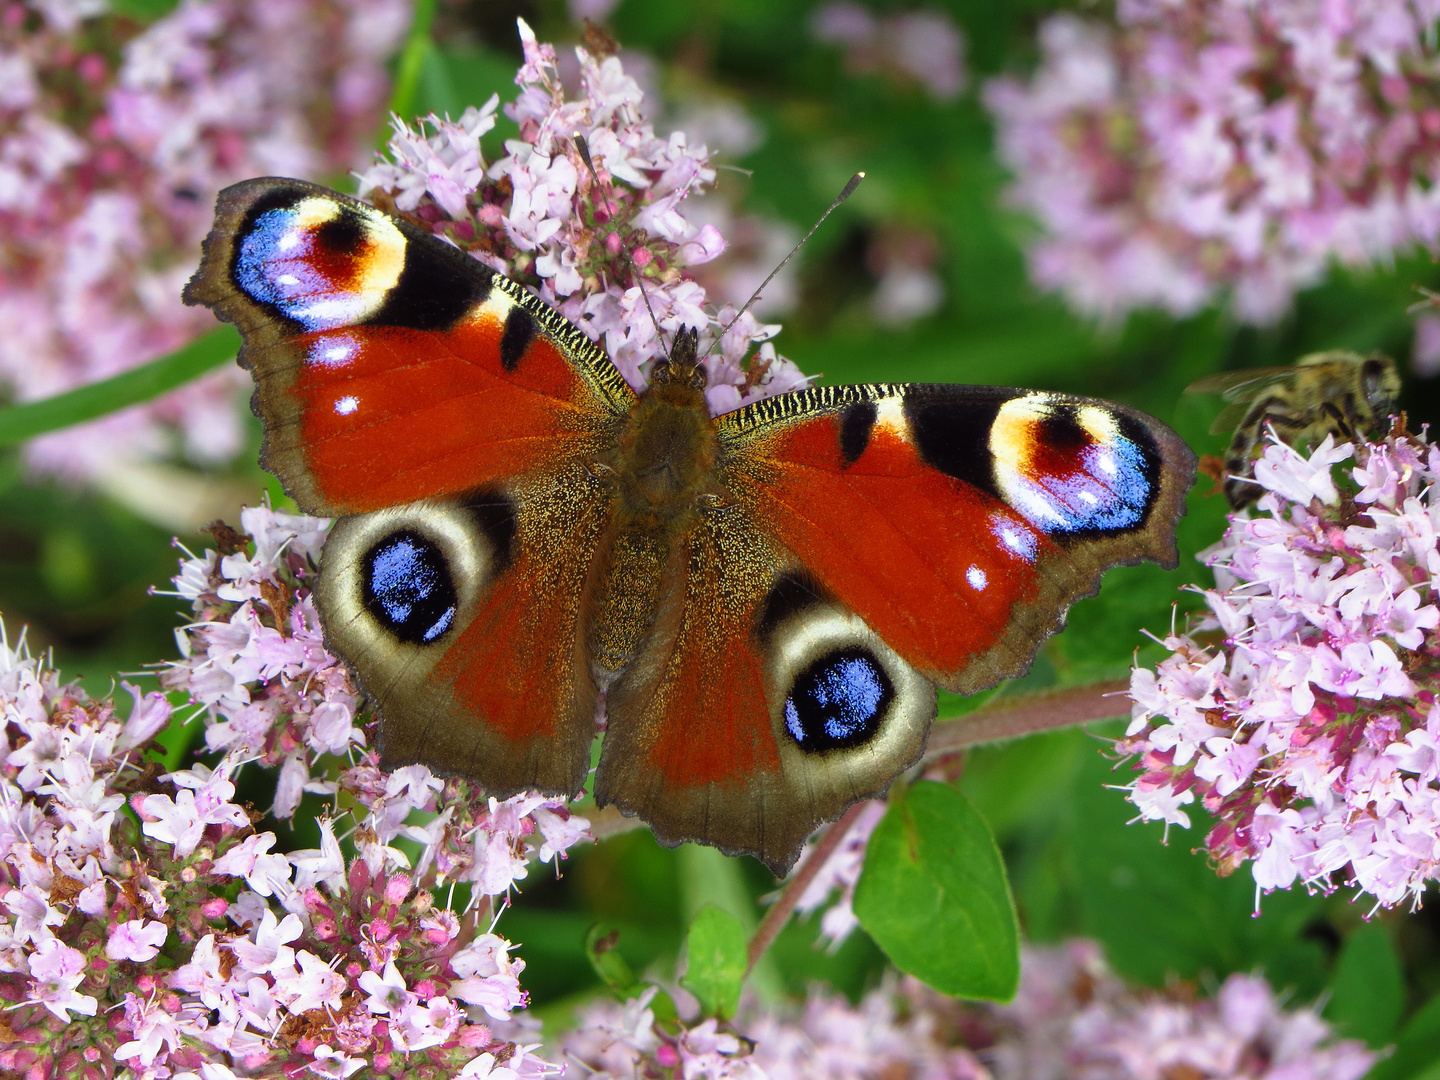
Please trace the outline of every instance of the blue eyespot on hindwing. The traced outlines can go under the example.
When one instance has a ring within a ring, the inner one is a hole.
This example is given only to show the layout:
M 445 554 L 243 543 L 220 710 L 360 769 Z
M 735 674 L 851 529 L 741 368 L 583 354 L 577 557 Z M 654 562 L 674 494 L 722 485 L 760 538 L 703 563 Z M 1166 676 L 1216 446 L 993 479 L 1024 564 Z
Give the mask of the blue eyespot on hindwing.
M 876 735 L 894 697 L 894 688 L 883 666 L 868 650 L 848 646 L 831 652 L 810 663 L 796 678 L 785 701 L 784 718 L 787 730 L 801 749 L 811 753 L 861 746 Z
M 409 529 L 390 534 L 373 546 L 364 557 L 362 567 L 363 604 L 376 620 L 399 641 L 411 644 L 428 644 L 440 638 L 453 623 L 458 608 L 458 596 L 445 556 L 435 542 Z

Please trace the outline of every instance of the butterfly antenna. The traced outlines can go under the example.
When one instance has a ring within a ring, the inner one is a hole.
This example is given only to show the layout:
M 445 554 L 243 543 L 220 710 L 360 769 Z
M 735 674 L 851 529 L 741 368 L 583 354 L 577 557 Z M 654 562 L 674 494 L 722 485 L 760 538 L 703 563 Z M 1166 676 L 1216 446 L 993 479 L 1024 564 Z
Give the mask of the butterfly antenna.
M 591 175 L 594 184 L 597 188 L 601 186 L 590 152 L 587 140 L 579 131 L 573 133 L 572 138 L 578 152 Z
M 643 300 L 667 360 L 670 360 L 670 350 L 665 344 L 664 333 L 653 310 L 639 271 L 627 249 L 626 255 L 631 271 L 632 277 L 640 291 Z
M 768 285 L 798 252 L 827 218 L 844 202 L 850 197 L 865 177 L 865 173 L 861 171 L 853 175 L 836 198 L 792 249 L 769 274 L 740 309 L 723 328 L 712 344 L 706 355 L 713 353 L 729 330 L 761 296 Z

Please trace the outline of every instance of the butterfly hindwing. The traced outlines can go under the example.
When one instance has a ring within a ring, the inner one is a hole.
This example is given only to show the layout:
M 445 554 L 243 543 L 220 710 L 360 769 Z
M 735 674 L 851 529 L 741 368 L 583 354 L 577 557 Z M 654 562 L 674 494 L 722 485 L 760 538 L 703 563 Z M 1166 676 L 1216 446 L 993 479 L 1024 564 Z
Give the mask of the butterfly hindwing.
M 664 843 L 696 839 L 732 853 L 749 852 L 783 875 L 816 825 L 839 815 L 850 802 L 881 793 L 895 776 L 918 759 L 936 709 L 936 691 L 854 614 L 828 597 L 738 502 L 709 506 L 672 559 L 655 625 L 635 661 L 607 692 L 608 726 L 595 788 L 597 801 L 642 816 Z
M 584 647 L 586 610 L 593 567 L 611 509 L 604 488 L 580 463 L 518 478 L 503 490 L 476 492 L 457 500 L 429 500 L 339 520 L 331 530 L 316 594 L 329 648 L 354 666 L 366 691 L 377 701 L 381 717 L 381 752 L 387 767 L 421 762 L 441 773 L 476 777 L 491 794 L 503 797 L 528 788 L 572 796 L 585 782 L 598 697 Z
M 603 353 L 552 309 L 462 252 L 409 223 L 327 189 L 294 180 L 260 178 L 222 191 L 201 267 L 184 295 L 237 325 L 244 339 L 240 359 L 256 378 L 253 405 L 267 432 L 263 460 L 305 512 L 339 516 L 326 546 L 316 594 L 330 647 L 351 664 L 380 709 L 382 757 L 388 766 L 417 762 L 475 777 L 497 795 L 531 787 L 572 795 L 585 780 L 597 695 L 585 652 L 584 612 L 593 567 L 609 515 L 608 495 L 588 467 L 612 445 L 636 397 Z

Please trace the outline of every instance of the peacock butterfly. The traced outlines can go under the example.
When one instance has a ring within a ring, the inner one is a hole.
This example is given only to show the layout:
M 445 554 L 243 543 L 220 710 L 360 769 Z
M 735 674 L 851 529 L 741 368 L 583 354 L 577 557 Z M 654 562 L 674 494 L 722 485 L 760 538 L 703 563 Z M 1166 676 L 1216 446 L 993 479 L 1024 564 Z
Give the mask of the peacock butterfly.
M 380 712 L 382 761 L 390 768 L 413 762 L 473 778 L 498 797 L 529 788 L 570 796 L 585 785 L 603 697 L 604 735 L 594 797 L 647 820 L 662 843 L 692 840 L 754 855 L 782 874 L 814 828 L 856 800 L 880 793 L 921 755 L 936 708 L 935 685 L 970 694 L 1022 673 L 1075 599 L 1094 593 L 1105 568 L 1146 559 L 1176 564 L 1174 530 L 1196 467 L 1193 453 L 1162 423 L 1126 407 L 1069 395 L 981 386 L 886 384 L 811 387 L 711 417 L 693 333 L 683 333 L 636 394 L 597 345 L 525 289 L 406 221 L 319 186 L 268 177 L 227 188 L 186 299 L 239 326 L 266 438 L 261 459 L 305 512 L 335 517 L 314 591 L 330 647 L 352 666 Z

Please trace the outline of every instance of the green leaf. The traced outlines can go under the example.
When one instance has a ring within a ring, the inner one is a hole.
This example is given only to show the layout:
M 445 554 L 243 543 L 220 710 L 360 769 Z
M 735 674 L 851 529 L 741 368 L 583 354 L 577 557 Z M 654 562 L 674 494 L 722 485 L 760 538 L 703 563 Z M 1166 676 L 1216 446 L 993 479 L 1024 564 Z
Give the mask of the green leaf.
M 226 325 L 208 333 L 176 351 L 149 363 L 104 380 L 86 385 L 42 400 L 15 405 L 0 410 L 0 447 L 16 445 L 42 434 L 98 418 L 127 407 L 147 401 L 176 388 L 232 359 L 240 347 L 239 336 L 233 327 Z
M 690 927 L 687 939 L 687 970 L 680 983 L 698 998 L 704 1015 L 727 1020 L 735 1015 L 747 966 L 747 937 L 743 926 L 738 918 L 714 905 L 707 904 L 699 911 Z
M 612 992 L 622 998 L 629 997 L 639 984 L 630 966 L 617 949 L 619 933 L 613 929 L 602 933 L 602 924 L 596 924 L 588 932 L 585 943 L 585 952 L 595 972 Z
M 1360 1039 L 1377 1048 L 1386 1045 L 1393 1039 L 1400 1017 L 1404 996 L 1403 975 L 1385 925 L 1370 922 L 1359 927 L 1347 937 L 1337 962 L 1325 1015 L 1345 1036 Z
M 1019 949 L 1017 921 L 1004 866 L 987 824 L 962 793 L 944 784 L 922 781 L 893 803 L 869 841 L 864 866 L 854 895 L 854 910 L 860 922 L 897 966 L 944 993 L 970 998 L 1006 1001 L 1014 995 L 1019 980 Z
M 1436 996 L 1414 1014 L 1401 1031 L 1392 1054 L 1378 1062 L 1366 1076 L 1365 1080 L 1433 1080 L 1440 1075 L 1440 996 Z

